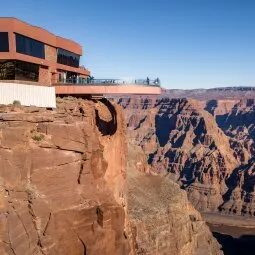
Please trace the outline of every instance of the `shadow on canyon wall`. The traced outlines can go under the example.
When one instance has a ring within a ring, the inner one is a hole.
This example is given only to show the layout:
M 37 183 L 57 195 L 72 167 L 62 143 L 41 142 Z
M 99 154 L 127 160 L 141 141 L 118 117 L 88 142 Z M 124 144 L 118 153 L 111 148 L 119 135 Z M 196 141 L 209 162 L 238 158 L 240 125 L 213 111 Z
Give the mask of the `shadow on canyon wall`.
M 216 232 L 213 232 L 214 237 L 216 238 L 218 242 L 222 245 L 222 249 L 224 253 L 224 255 L 254 255 L 255 253 L 254 248 L 255 240 L 255 236 L 253 235 L 243 235 L 238 238 L 233 237 L 230 235 L 220 233 Z
M 218 101 L 216 100 L 209 100 L 206 105 L 205 110 L 209 112 L 210 114 L 214 115 L 215 108 L 218 106 Z
M 107 121 L 101 119 L 99 115 L 99 111 L 97 110 L 95 110 L 96 116 L 96 124 L 99 130 L 102 134 L 103 136 L 110 135 L 114 135 L 117 130 L 117 115 L 115 107 L 111 104 L 111 102 L 104 98 L 100 99 L 100 100 L 108 109 L 111 114 L 111 120 L 107 122 Z

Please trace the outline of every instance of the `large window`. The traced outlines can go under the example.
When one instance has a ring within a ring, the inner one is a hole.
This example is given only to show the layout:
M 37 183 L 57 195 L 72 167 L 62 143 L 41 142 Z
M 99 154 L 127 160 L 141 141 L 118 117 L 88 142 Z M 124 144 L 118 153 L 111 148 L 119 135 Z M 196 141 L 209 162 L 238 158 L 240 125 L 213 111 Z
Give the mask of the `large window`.
M 20 61 L 16 61 L 15 70 L 15 79 L 18 80 L 33 81 L 37 82 L 39 77 L 39 65 L 34 64 L 26 62 Z
M 0 32 L 0 52 L 9 52 L 9 45 L 8 32 Z
M 58 48 L 57 53 L 57 63 L 74 67 L 79 67 L 79 64 L 80 56 L 76 54 L 60 48 Z
M 17 80 L 30 81 L 37 82 L 39 77 L 39 65 L 34 64 L 26 62 L 10 60 L 11 61 L 0 62 L 0 80 Z
M 27 37 L 19 34 L 16 34 L 16 51 L 19 53 L 24 54 L 35 57 L 43 59 L 45 59 L 45 50 L 44 43 L 38 41 Z
M 0 80 L 14 80 L 15 78 L 15 61 L 11 61 L 13 60 L 9 61 L 1 61 L 0 64 Z

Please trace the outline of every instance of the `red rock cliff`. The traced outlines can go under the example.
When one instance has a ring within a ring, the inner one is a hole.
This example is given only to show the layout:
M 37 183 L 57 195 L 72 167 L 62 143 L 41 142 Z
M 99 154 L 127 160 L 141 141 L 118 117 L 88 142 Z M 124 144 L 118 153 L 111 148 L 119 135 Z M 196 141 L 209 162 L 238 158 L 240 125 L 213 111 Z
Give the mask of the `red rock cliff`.
M 91 101 L 72 99 L 58 100 L 58 107 L 55 111 L 43 109 L 29 108 L 1 107 L 0 120 L 0 249 L 0 255 L 53 254 L 69 255 L 82 254 L 129 254 L 129 246 L 124 227 L 125 223 L 125 211 L 123 207 L 125 203 L 126 153 L 125 126 L 121 112 L 106 101 L 95 103 Z
M 140 147 L 145 154 L 145 163 L 147 156 L 148 166 L 142 168 L 146 172 L 162 175 L 166 174 L 179 183 L 182 188 L 186 189 L 190 200 L 197 209 L 207 212 L 220 212 L 226 214 L 231 214 L 255 216 L 254 205 L 255 201 L 254 188 L 255 128 L 255 99 L 206 100 L 157 98 L 135 98 L 125 99 L 119 99 L 119 103 L 125 109 L 128 126 L 128 136 L 131 141 Z

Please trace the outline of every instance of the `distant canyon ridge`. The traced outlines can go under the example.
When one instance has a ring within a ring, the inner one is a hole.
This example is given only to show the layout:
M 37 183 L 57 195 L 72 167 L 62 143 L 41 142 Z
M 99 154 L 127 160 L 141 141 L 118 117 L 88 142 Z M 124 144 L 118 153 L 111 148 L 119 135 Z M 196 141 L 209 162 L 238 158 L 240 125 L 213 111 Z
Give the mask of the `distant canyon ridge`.
M 130 98 L 126 97 L 116 99 L 126 112 L 129 141 L 141 148 L 147 159 L 139 163 L 140 170 L 147 173 L 166 176 L 178 183 L 181 187 L 187 191 L 189 199 L 196 208 L 203 212 L 219 212 L 223 214 L 248 216 L 255 217 L 255 195 L 254 191 L 255 181 L 255 87 L 231 87 L 205 90 L 163 90 L 161 97 L 142 97 L 134 96 Z

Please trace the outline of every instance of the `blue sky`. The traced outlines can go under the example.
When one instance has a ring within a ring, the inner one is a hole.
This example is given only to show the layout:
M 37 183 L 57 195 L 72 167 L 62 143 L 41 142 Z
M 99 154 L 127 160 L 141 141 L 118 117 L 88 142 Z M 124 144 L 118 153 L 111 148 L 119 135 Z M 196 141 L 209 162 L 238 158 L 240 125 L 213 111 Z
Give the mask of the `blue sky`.
M 92 73 L 97 78 L 142 77 L 160 77 L 163 86 L 169 88 L 206 88 L 224 86 L 255 86 L 255 0 L 159 0 L 155 1 L 149 0 L 56 0 L 9 0 L 1 2 L 0 16 L 13 16 L 32 24 L 43 27 L 56 34 L 76 41 L 83 46 L 84 54 L 82 62 Z

